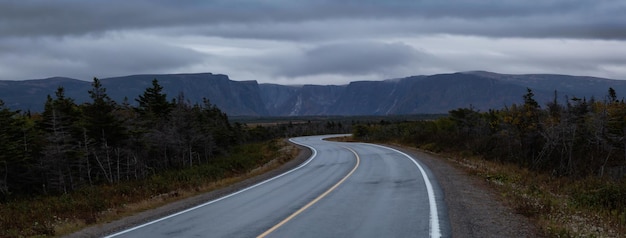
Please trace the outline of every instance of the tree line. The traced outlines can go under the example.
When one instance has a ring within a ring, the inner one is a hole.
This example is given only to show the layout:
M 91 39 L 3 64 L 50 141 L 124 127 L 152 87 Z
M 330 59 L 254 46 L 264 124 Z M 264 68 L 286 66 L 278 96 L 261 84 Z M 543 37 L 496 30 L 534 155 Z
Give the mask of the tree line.
M 605 98 L 601 100 L 565 96 L 563 102 L 559 102 L 559 94 L 555 91 L 554 98 L 543 107 L 535 100 L 531 88 L 523 97 L 523 104 L 514 104 L 508 107 L 480 112 L 472 107 L 453 110 L 447 116 L 435 120 L 392 123 L 368 123 L 354 126 L 353 135 L 360 139 L 374 141 L 400 140 L 402 142 L 437 151 L 445 150 L 462 151 L 478 155 L 490 160 L 514 163 L 531 170 L 547 172 L 554 176 L 565 176 L 575 178 L 592 177 L 622 179 L 626 173 L 626 101 L 618 99 L 614 89 L 610 88 Z
M 333 123 L 321 123 L 289 124 L 270 127 L 258 126 L 249 128 L 244 124 L 230 122 L 227 115 L 205 98 L 202 103 L 191 104 L 181 93 L 170 101 L 156 78 L 132 104 L 126 98 L 121 104 L 111 99 L 99 79 L 94 78 L 89 94 L 90 101 L 79 105 L 71 98 L 65 96 L 64 87 L 59 87 L 53 96 L 48 95 L 43 113 L 13 111 L 0 100 L 0 202 L 15 195 L 50 194 L 68 193 L 86 186 L 110 184 L 139 179 L 167 170 L 190 167 L 211 162 L 216 156 L 225 155 L 236 145 L 282 137 L 321 133 L 334 133 L 346 131 L 351 127 L 338 127 Z

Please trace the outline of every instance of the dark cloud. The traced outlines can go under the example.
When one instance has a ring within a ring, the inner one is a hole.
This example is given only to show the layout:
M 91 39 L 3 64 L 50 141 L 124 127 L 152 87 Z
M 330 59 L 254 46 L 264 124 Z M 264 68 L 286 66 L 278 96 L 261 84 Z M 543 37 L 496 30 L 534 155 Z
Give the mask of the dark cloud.
M 349 22 L 366 21 L 403 22 L 421 33 L 473 34 L 495 36 L 599 38 L 625 39 L 626 5 L 620 1 L 559 0 L 543 1 L 462 0 L 452 1 L 426 0 L 421 1 L 409 0 L 381 1 L 368 0 L 320 1 L 277 0 L 273 1 L 234 0 L 192 1 L 127 1 L 123 0 L 103 1 L 61 0 L 53 1 L 0 1 L 0 36 L 79 35 L 124 30 L 175 28 L 185 28 L 201 26 L 218 29 L 224 26 L 235 27 L 230 32 L 222 28 L 223 36 L 235 36 L 257 37 L 237 30 L 246 30 L 246 25 L 264 29 L 275 38 L 281 37 L 280 28 L 275 31 L 271 29 L 275 24 L 299 28 L 306 35 L 307 27 L 312 22 L 340 21 Z M 379 30 L 388 28 L 402 30 L 389 25 L 378 24 L 381 28 L 374 28 L 367 34 L 375 34 Z M 324 33 L 317 29 L 311 29 L 316 33 Z M 252 30 L 261 37 L 265 34 Z M 332 30 L 334 25 L 326 25 Z
M 137 37 L 132 39 L 116 38 L 100 38 L 84 37 L 86 38 L 58 40 L 54 38 L 24 39 L 18 39 L 0 40 L 0 47 L 3 51 L 0 55 L 0 64 L 10 66 L 1 70 L 0 79 L 18 79 L 55 76 L 71 76 L 87 80 L 95 76 L 99 77 L 116 76 L 127 74 L 167 72 L 202 62 L 208 55 L 199 53 L 192 50 L 175 46 L 164 44 L 147 37 Z
M 617 0 L 552 0 L 538 1 L 516 0 L 316 0 L 195 0 L 179 1 L 157 0 L 121 0 L 99 1 L 69 0 L 32 0 L 28 1 L 0 1 L 0 79 L 19 79 L 57 75 L 82 78 L 113 76 L 142 73 L 208 72 L 239 75 L 241 80 L 256 79 L 261 81 L 320 78 L 357 79 L 365 76 L 370 78 L 471 70 L 486 70 L 531 73 L 522 71 L 565 73 L 556 71 L 578 69 L 580 73 L 626 78 L 623 52 L 609 49 L 626 48 L 626 2 Z M 559 47 L 559 41 L 577 42 L 575 48 Z M 539 45 L 544 51 L 532 50 Z M 451 41 L 447 46 L 438 42 Z M 502 47 L 497 41 L 506 41 Z M 591 54 L 598 48 L 601 53 Z
M 295 77 L 330 74 L 345 75 L 359 75 L 392 71 L 398 68 L 409 66 L 418 62 L 425 54 L 418 51 L 407 45 L 398 43 L 391 44 L 361 41 L 363 42 L 353 42 L 324 45 L 307 50 L 299 57 L 288 59 L 282 67 L 278 68 L 280 76 Z

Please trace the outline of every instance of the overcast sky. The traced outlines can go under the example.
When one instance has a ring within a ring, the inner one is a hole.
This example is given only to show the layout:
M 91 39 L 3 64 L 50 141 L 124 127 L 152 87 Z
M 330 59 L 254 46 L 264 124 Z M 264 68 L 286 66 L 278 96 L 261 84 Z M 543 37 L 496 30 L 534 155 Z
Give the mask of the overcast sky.
M 408 76 L 476 70 L 484 70 L 502 73 L 554 73 L 626 79 L 626 0 L 400 0 L 204 0 L 182 1 L 148 0 L 88 0 L 1 0 L 0 5 L 0 80 L 19 80 L 63 76 L 86 80 L 134 74 L 211 72 L 229 75 L 232 80 L 256 80 L 263 83 L 300 84 L 342 84 L 358 80 L 378 80 Z

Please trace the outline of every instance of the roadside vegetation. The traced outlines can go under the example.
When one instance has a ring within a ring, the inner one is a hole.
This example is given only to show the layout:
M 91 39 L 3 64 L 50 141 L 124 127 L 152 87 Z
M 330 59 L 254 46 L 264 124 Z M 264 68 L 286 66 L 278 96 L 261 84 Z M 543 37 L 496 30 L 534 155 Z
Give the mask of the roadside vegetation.
M 351 130 L 351 125 L 333 121 L 309 121 L 301 123 L 277 123 L 270 125 L 248 125 L 230 121 L 227 115 L 207 100 L 200 104 L 192 104 L 181 94 L 170 101 L 157 80 L 131 103 L 127 100 L 119 103 L 110 99 L 97 77 L 88 93 L 92 101 L 77 105 L 73 99 L 65 96 L 63 87 L 58 88 L 54 96 L 48 95 L 44 111 L 40 113 L 13 111 L 0 100 L 0 237 L 58 236 L 96 223 L 109 221 L 173 201 L 224 186 L 277 167 L 294 157 L 294 148 L 287 145 L 281 138 L 293 136 L 330 133 L 345 133 Z
M 276 168 L 295 157 L 299 151 L 294 147 L 281 140 L 273 140 L 269 142 L 262 142 L 236 146 L 229 155 L 216 157 L 212 162 L 188 168 L 164 171 L 140 180 L 126 181 L 112 185 L 106 184 L 84 187 L 72 192 L 53 196 L 38 196 L 30 198 L 24 198 L 0 205 L 0 215 L 3 227 L 0 237 L 47 236 L 54 236 L 67 234 L 92 224 L 109 222 L 132 214 L 161 206 L 168 203 L 217 189 Z
M 473 174 L 482 177 L 491 182 L 503 198 L 519 213 L 529 217 L 537 223 L 547 237 L 625 237 L 626 231 L 626 101 L 618 99 L 614 90 L 610 88 L 604 100 L 565 97 L 564 103 L 560 103 L 556 92 L 553 100 L 543 108 L 533 98 L 533 93 L 529 88 L 522 105 L 513 105 L 503 109 L 480 112 L 470 107 L 450 111 L 448 116 L 433 120 L 394 122 L 365 123 L 353 126 L 354 138 L 362 141 L 396 143 L 415 147 L 441 154 Z

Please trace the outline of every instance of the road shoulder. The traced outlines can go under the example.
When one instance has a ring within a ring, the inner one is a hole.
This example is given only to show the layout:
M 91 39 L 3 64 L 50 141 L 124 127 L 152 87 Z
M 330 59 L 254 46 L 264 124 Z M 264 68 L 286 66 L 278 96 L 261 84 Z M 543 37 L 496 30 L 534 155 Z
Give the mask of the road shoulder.
M 501 200 L 494 189 L 489 186 L 487 182 L 469 174 L 450 160 L 412 148 L 386 145 L 404 152 L 415 158 L 430 170 L 443 191 L 453 237 L 538 237 L 540 233 L 528 218 L 516 213 Z M 224 188 L 182 200 L 109 223 L 92 226 L 67 236 L 68 237 L 100 237 L 133 227 L 218 198 L 235 192 L 278 175 L 298 166 L 308 159 L 311 155 L 311 151 L 305 147 L 299 146 L 300 152 L 297 157 L 278 168 L 267 173 L 254 177 Z
M 311 151 L 305 147 L 296 144 L 300 151 L 297 157 L 287 162 L 278 168 L 265 173 L 242 181 L 224 188 L 216 190 L 189 198 L 183 199 L 163 206 L 158 208 L 146 211 L 105 224 L 94 225 L 64 237 L 100 237 L 115 233 L 132 227 L 137 226 L 162 217 L 205 203 L 249 187 L 253 185 L 281 174 L 290 170 L 298 166 L 311 157 Z
M 413 148 L 385 145 L 397 149 L 410 155 L 428 167 L 443 191 L 453 237 L 537 237 L 541 234 L 533 223 L 526 217 L 516 213 L 502 201 L 495 190 L 485 181 L 476 176 L 472 176 L 451 160 Z

